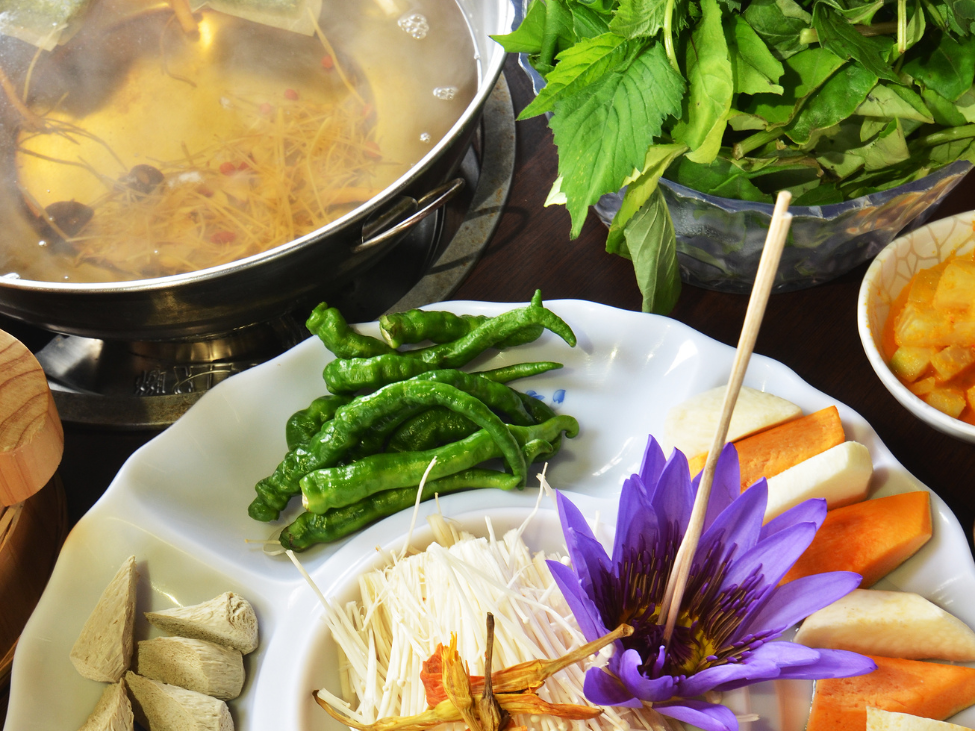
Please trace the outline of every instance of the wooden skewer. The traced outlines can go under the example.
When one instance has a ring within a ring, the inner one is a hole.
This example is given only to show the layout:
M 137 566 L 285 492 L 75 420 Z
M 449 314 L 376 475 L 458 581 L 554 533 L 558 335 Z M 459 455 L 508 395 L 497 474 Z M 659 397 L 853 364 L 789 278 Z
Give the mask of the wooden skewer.
M 749 301 L 716 431 L 707 458 L 687 529 L 678 550 L 663 599 L 660 617 L 664 624 L 664 642 L 669 643 L 678 616 L 692 561 L 701 537 L 717 461 L 725 443 L 732 415 L 755 343 L 790 225 L 792 216 L 787 212 L 791 198 L 790 192 L 782 191 L 778 195 L 752 292 Z

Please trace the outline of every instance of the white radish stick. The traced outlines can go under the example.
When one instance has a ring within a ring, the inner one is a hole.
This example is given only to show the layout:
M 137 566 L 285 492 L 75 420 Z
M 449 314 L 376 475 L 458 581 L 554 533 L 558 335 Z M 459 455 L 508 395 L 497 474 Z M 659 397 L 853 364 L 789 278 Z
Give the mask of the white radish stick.
M 707 458 L 687 529 L 678 550 L 663 599 L 660 617 L 664 624 L 664 642 L 669 643 L 678 616 L 692 561 L 701 537 L 717 461 L 726 439 L 733 411 L 757 337 L 792 218 L 788 211 L 791 194 L 783 190 L 778 195 L 745 317 L 717 427 Z

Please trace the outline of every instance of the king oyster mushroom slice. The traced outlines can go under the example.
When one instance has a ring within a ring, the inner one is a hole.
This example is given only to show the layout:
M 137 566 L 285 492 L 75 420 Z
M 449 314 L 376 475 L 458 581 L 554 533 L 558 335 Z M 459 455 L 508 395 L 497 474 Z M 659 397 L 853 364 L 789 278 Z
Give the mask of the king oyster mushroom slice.
M 123 564 L 102 594 L 81 632 L 70 653 L 70 658 L 75 667 L 82 676 L 95 681 L 116 683 L 130 666 L 133 648 L 133 627 L 137 578 L 135 556 L 130 556 Z
M 106 686 L 95 708 L 79 731 L 134 731 L 134 718 L 131 704 L 127 696 L 124 679 L 117 683 Z
M 147 620 L 155 626 L 167 632 L 184 637 L 204 640 L 236 649 L 246 655 L 258 647 L 258 625 L 255 612 L 248 601 L 230 591 L 211 600 L 197 605 L 145 613 Z
M 136 669 L 141 676 L 205 694 L 223 700 L 232 700 L 240 694 L 245 677 L 241 651 L 203 640 L 180 637 L 160 637 L 138 643 Z
M 204 694 L 145 678 L 130 671 L 125 678 L 132 695 L 135 719 L 150 731 L 234 731 L 234 724 L 226 703 Z

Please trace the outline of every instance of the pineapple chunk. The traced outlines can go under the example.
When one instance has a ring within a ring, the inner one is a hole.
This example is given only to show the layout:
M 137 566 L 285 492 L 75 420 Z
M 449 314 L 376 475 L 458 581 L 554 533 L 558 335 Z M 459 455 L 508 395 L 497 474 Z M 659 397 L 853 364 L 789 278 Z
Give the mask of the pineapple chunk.
M 962 412 L 966 404 L 966 400 L 962 391 L 956 388 L 943 386 L 936 386 L 933 390 L 924 397 L 927 403 L 953 418 L 957 418 Z
M 939 266 L 934 268 L 922 270 L 915 275 L 911 287 L 908 297 L 909 302 L 920 304 L 930 305 L 933 302 L 942 272 L 942 267 Z
M 936 309 L 961 310 L 970 310 L 975 302 L 975 262 L 964 260 L 953 260 L 945 269 L 938 283 L 932 303 Z
M 975 347 L 975 308 L 965 313 L 953 313 L 952 321 L 953 319 L 952 331 L 949 344 L 954 344 Z
M 966 399 L 970 408 L 975 412 L 975 385 L 966 390 Z
M 908 386 L 912 393 L 918 396 L 922 397 L 930 393 L 936 386 L 936 379 L 932 376 L 920 380 Z
M 943 349 L 931 357 L 930 361 L 942 383 L 948 381 L 968 368 L 975 362 L 975 352 L 972 348 L 952 345 Z
M 891 359 L 889 365 L 892 372 L 902 380 L 909 382 L 913 382 L 925 372 L 934 355 L 938 352 L 935 348 L 903 346 L 897 349 Z
M 904 308 L 895 325 L 895 341 L 898 346 L 925 347 L 933 347 L 940 348 L 952 344 L 952 322 L 942 314 L 929 305 L 914 303 L 909 302 Z

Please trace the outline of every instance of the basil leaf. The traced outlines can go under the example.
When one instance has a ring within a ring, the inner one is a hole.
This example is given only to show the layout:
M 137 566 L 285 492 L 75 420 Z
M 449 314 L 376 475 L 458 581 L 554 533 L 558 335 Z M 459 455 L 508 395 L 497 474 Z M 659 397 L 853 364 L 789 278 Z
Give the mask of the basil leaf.
M 880 38 L 862 36 L 828 0 L 817 0 L 813 8 L 813 26 L 816 28 L 821 45 L 844 59 L 854 59 L 876 77 L 899 83 L 900 79 L 893 71 L 885 60 L 889 42 L 884 43 Z
M 793 206 L 818 206 L 838 203 L 844 200 L 842 192 L 837 188 L 835 183 L 822 183 L 814 189 L 808 191 L 795 198 L 793 202 Z
M 714 159 L 718 152 L 734 93 L 733 73 L 727 45 L 722 28 L 721 11 L 716 0 L 701 0 L 702 18 L 692 35 L 686 51 L 686 72 L 689 84 L 687 121 L 679 123 L 674 130 L 674 138 L 691 148 L 688 157 L 696 162 L 707 163 Z
M 899 86 L 889 86 L 879 83 L 871 90 L 862 104 L 855 110 L 856 114 L 869 117 L 898 118 L 915 120 L 930 124 L 934 122 L 932 114 L 920 96 L 910 89 Z
M 929 37 L 909 51 L 903 66 L 903 71 L 913 77 L 916 82 L 935 91 L 949 101 L 953 102 L 972 86 L 975 75 L 975 36 L 958 43 L 947 33 L 929 33 Z
M 739 14 L 725 19 L 725 34 L 733 64 L 735 93 L 755 94 L 764 93 L 783 94 L 783 88 L 777 83 L 784 72 L 783 66 L 771 53 L 765 43 Z
M 874 15 L 884 4 L 884 0 L 875 0 L 874 2 L 850 3 L 854 6 L 843 9 L 837 8 L 842 16 L 851 24 L 870 24 Z
M 680 294 L 681 283 L 676 251 L 676 236 L 672 221 L 661 191 L 658 187 L 648 202 L 633 216 L 624 229 L 627 250 L 634 267 L 638 285 L 643 296 L 642 311 L 667 315 L 673 308 Z
M 641 50 L 637 41 L 626 41 L 617 37 L 623 50 L 611 74 L 593 70 L 582 72 L 589 82 L 570 93 L 567 86 L 556 102 L 550 123 L 559 155 L 559 171 L 572 223 L 571 237 L 575 238 L 581 230 L 589 206 L 605 193 L 618 190 L 628 175 L 644 163 L 648 148 L 661 133 L 664 120 L 669 116 L 679 116 L 685 88 L 684 80 L 670 65 L 661 43 L 655 43 Z M 598 41 L 605 36 L 580 42 L 577 47 Z
M 793 0 L 753 0 L 746 9 L 743 15 L 747 23 L 772 49 L 781 58 L 787 58 L 807 48 L 805 44 L 799 43 L 799 33 L 810 26 L 813 17 Z
M 809 142 L 814 132 L 832 127 L 851 115 L 866 98 L 877 82 L 877 77 L 869 71 L 857 65 L 848 64 L 831 78 L 809 98 L 802 110 L 786 128 L 786 133 L 795 143 L 804 144 Z
M 826 48 L 813 47 L 787 58 L 783 63 L 784 73 L 780 80 L 784 90 L 781 97 L 766 95 L 756 95 L 747 103 L 742 106 L 741 111 L 765 119 L 769 128 L 783 126 L 789 123 L 805 104 L 808 98 L 822 86 L 845 62 Z
M 508 34 L 490 36 L 497 42 L 509 53 L 520 53 L 537 54 L 541 51 L 546 21 L 546 10 L 545 3 L 541 0 L 533 0 L 528 6 L 526 14 L 522 22 L 515 30 Z
M 657 188 L 659 179 L 672 162 L 686 151 L 687 147 L 682 144 L 665 144 L 661 145 L 652 145 L 647 152 L 643 167 L 638 176 L 625 180 L 626 190 L 620 207 L 612 222 L 607 239 L 606 250 L 610 253 L 618 253 L 624 243 L 624 233 L 623 228 L 630 219 L 649 199 Z
M 861 142 L 865 142 L 876 135 L 885 128 L 889 120 L 887 119 L 871 117 L 865 117 L 860 129 L 859 138 Z
M 922 95 L 933 114 L 935 120 L 938 124 L 951 127 L 964 125 L 968 121 L 957 106 L 949 101 L 932 89 L 924 89 Z
M 864 167 L 866 171 L 875 171 L 890 167 L 909 159 L 910 155 L 902 128 L 898 120 L 892 120 L 884 130 L 872 141 L 857 152 L 864 158 Z

